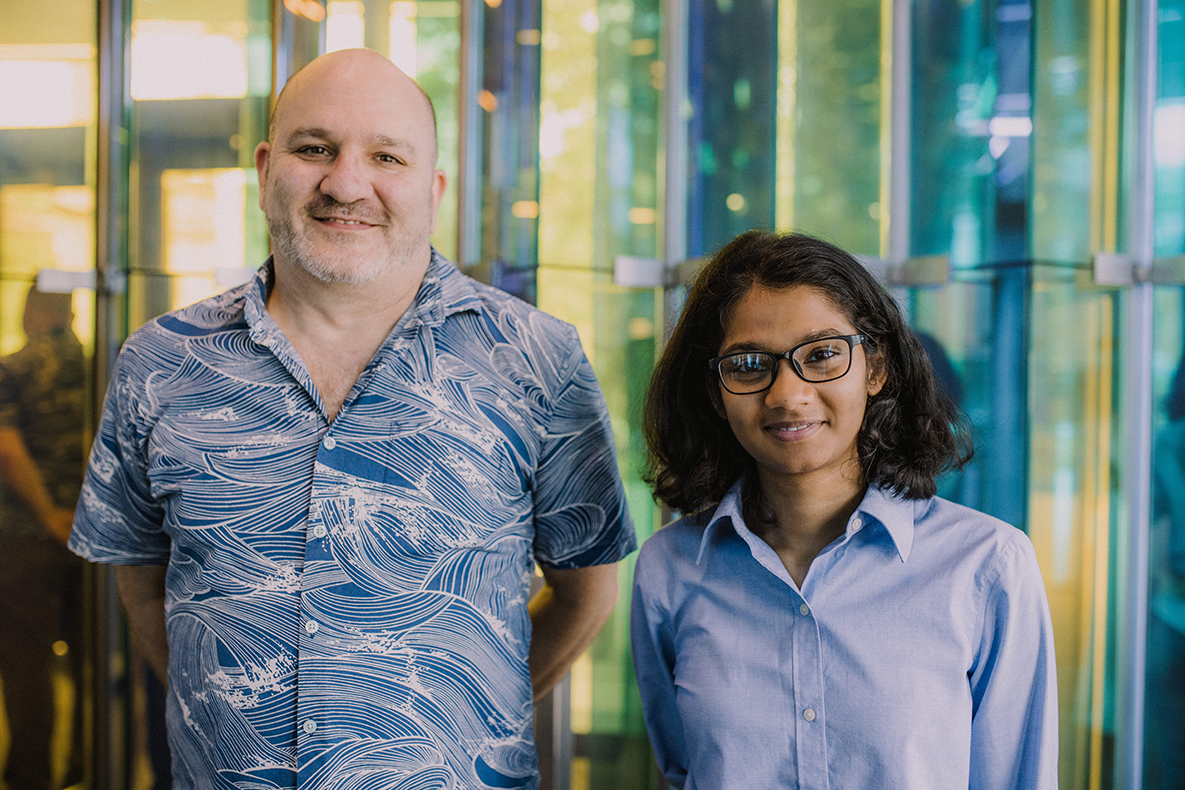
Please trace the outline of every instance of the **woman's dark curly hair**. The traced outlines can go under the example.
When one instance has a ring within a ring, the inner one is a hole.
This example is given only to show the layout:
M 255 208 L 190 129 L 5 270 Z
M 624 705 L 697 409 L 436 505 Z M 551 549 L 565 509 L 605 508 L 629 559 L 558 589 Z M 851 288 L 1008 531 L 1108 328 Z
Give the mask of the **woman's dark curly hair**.
M 754 468 L 755 462 L 741 446 L 720 411 L 719 381 L 707 361 L 718 355 L 731 309 L 754 286 L 777 289 L 803 285 L 820 290 L 860 333 L 873 339 L 864 345 L 871 368 L 884 370 L 885 382 L 879 393 L 869 398 L 857 443 L 865 483 L 882 487 L 908 499 L 933 497 L 938 473 L 963 466 L 973 453 L 963 416 L 937 382 L 930 362 L 915 333 L 907 327 L 894 300 L 851 255 L 824 241 L 802 234 L 779 235 L 766 231 L 749 231 L 737 237 L 714 256 L 693 283 L 681 317 L 653 375 L 645 406 L 645 434 L 649 449 L 649 467 L 645 476 L 657 499 L 686 514 L 718 503 L 740 476 Z

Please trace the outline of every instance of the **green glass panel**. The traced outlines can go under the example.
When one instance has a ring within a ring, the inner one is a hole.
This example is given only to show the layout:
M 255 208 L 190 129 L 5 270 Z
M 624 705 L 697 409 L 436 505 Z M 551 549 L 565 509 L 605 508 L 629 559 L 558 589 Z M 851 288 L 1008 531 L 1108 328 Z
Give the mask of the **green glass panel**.
M 852 253 L 884 255 L 888 222 L 887 187 L 887 72 L 885 15 L 890 6 L 878 0 L 841 0 L 833 3 L 816 0 L 782 0 L 778 4 L 778 67 L 780 72 L 777 153 L 779 171 L 777 225 L 825 237 Z M 793 172 L 787 172 L 787 162 L 793 162 Z M 787 80 L 793 80 L 792 92 L 788 89 Z

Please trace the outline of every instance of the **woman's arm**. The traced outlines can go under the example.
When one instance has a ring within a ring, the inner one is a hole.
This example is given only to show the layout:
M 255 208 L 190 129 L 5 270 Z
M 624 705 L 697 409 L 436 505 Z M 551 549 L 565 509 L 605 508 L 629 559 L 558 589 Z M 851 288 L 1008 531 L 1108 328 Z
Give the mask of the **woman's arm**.
M 973 705 L 970 790 L 1053 790 L 1057 787 L 1058 717 L 1057 688 L 1053 633 L 1048 604 L 1034 550 L 1027 537 L 1019 533 L 1005 550 L 999 564 L 1000 572 L 987 594 L 978 658 L 970 676 Z
M 635 673 L 641 695 L 646 725 L 658 765 L 666 778 L 674 787 L 683 788 L 687 776 L 688 762 L 683 727 L 676 704 L 676 693 L 674 681 L 674 650 L 669 635 L 669 621 L 648 604 L 639 579 L 645 576 L 641 558 L 635 576 L 631 615 L 631 645 Z

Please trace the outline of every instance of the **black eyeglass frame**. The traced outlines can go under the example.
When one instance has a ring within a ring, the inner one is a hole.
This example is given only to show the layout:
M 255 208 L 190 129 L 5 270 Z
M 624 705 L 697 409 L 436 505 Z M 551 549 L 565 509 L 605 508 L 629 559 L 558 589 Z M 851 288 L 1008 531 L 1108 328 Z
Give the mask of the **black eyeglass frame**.
M 808 383 L 824 383 L 840 379 L 850 371 L 855 346 L 870 342 L 871 336 L 858 333 L 851 335 L 830 336 L 813 339 L 797 345 L 788 351 L 778 354 L 765 351 L 740 351 L 714 358 L 708 361 L 709 368 L 715 371 L 722 386 L 730 393 L 738 395 L 758 394 L 771 388 L 776 380 L 780 366 L 777 361 L 784 359 L 789 362 L 791 368 L 799 378 Z M 828 340 L 843 340 L 849 345 L 848 366 L 841 374 L 825 379 L 817 380 L 807 379 L 793 355 L 801 348 Z M 760 389 L 741 392 L 735 392 L 729 388 L 720 369 L 721 363 L 727 359 L 747 354 L 763 354 L 774 359 L 769 383 Z

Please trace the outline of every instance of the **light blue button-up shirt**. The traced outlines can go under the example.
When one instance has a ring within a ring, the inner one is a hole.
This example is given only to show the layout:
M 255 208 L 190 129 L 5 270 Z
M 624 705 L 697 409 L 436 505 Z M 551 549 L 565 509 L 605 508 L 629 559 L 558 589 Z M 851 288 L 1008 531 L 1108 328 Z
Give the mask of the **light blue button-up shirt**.
M 265 308 L 272 269 L 266 265 L 252 283 L 154 320 L 131 336 L 119 357 L 76 517 L 70 548 L 97 562 L 168 566 L 165 607 L 169 645 L 168 719 L 176 788 L 247 789 L 532 788 L 539 782 L 531 722 L 529 583 L 534 562 L 566 569 L 615 562 L 634 548 L 605 405 L 574 329 L 493 288 L 476 283 L 435 254 L 413 305 L 367 365 L 331 424 L 303 362 Z
M 772 549 L 745 526 L 738 483 L 716 509 L 685 518 L 659 531 L 643 545 L 636 566 L 632 626 L 634 660 L 649 732 L 660 767 L 673 785 L 689 790 L 800 788 L 804 790 L 1021 790 L 1057 787 L 1057 709 L 1053 634 L 1047 602 L 1032 544 L 1022 532 L 994 518 L 938 498 L 910 502 L 871 487 L 842 535 L 816 556 L 799 590 Z

